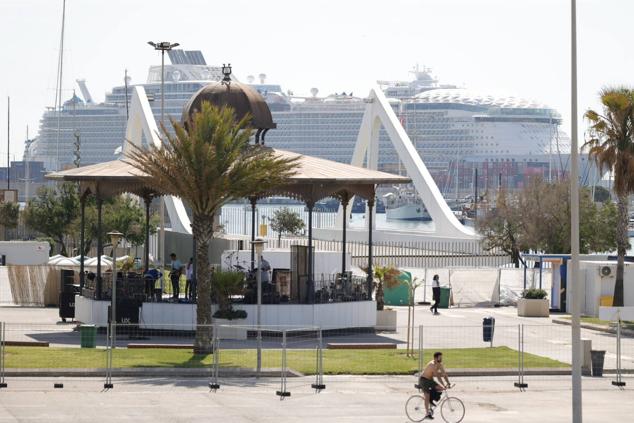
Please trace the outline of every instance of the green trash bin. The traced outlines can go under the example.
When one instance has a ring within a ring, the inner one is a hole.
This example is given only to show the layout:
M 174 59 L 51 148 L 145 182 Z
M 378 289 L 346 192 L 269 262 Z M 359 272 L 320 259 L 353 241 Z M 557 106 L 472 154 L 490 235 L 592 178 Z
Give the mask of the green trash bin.
M 97 329 L 95 325 L 80 325 L 80 344 L 81 348 L 96 348 L 96 339 Z
M 449 308 L 451 289 L 450 287 L 440 287 L 440 299 L 438 307 L 441 308 L 445 309 Z

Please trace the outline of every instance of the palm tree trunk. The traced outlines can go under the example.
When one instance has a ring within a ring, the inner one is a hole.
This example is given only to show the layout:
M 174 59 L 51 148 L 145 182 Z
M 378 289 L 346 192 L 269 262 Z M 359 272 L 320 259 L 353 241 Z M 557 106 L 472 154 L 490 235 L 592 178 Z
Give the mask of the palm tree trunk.
M 615 285 L 614 289 L 613 304 L 614 307 L 622 307 L 624 304 L 624 287 L 623 283 L 624 279 L 624 260 L 628 243 L 628 233 L 627 229 L 628 221 L 628 199 L 627 195 L 622 195 L 618 197 L 618 211 L 617 232 L 616 236 L 617 240 L 617 264 Z
M 377 282 L 375 297 L 377 305 L 377 310 L 381 311 L 382 310 L 384 309 L 384 298 L 383 285 L 382 281 Z
M 211 296 L 211 285 L 208 253 L 209 245 L 213 235 L 213 215 L 209 216 L 194 214 L 193 219 L 192 231 L 196 240 L 196 268 L 197 282 L 196 286 L 197 296 L 197 302 L 196 315 L 197 321 L 194 351 L 197 354 L 204 354 L 212 352 L 212 337 Z

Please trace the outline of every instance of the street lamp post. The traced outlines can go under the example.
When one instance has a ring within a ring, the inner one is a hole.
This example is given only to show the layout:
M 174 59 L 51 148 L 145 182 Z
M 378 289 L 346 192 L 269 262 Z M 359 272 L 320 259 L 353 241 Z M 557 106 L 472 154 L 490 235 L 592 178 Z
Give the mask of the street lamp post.
M 579 183 L 578 179 L 579 171 L 579 166 L 577 102 L 577 55 L 576 0 L 571 0 L 571 171 L 570 175 L 571 205 L 571 257 L 569 282 L 572 290 L 571 330 L 572 346 L 572 418 L 573 423 L 582 423 L 582 394 L 580 316 L 581 312 L 582 286 L 579 276 L 579 256 L 580 252 L 579 229 Z
M 161 51 L 161 124 L 164 125 L 164 82 L 165 78 L 164 69 L 164 53 L 180 45 L 177 43 L 171 43 L 166 41 L 160 42 L 155 42 L 149 41 L 148 44 L 158 51 Z M 159 261 L 161 269 L 164 267 L 165 231 L 165 209 L 164 198 L 161 196 L 160 205 L 160 220 L 159 243 L 158 253 L 159 255 Z
M 113 322 L 116 329 L 116 286 L 117 276 L 116 261 L 117 257 L 116 253 L 116 249 L 119 242 L 123 237 L 123 234 L 117 231 L 113 231 L 106 234 L 110 237 L 112 246 L 112 254 L 113 258 L 112 265 L 112 284 L 111 307 L 111 313 L 110 320 L 112 324 Z M 116 344 L 116 334 L 114 329 L 111 331 L 112 348 L 115 348 Z
M 261 269 L 261 257 L 266 241 L 260 238 L 256 238 L 252 243 L 254 247 L 257 258 L 256 276 L 257 294 L 256 322 L 257 326 L 257 377 L 260 377 L 261 367 L 261 353 L 262 347 L 261 324 L 261 306 L 262 302 Z

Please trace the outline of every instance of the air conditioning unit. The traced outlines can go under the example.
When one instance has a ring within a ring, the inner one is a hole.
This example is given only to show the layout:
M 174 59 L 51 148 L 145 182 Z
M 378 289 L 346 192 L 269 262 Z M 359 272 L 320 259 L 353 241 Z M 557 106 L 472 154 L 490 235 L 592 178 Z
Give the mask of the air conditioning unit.
M 612 266 L 605 265 L 599 267 L 599 273 L 601 277 L 609 277 L 614 276 L 614 272 L 615 273 L 612 267 Z

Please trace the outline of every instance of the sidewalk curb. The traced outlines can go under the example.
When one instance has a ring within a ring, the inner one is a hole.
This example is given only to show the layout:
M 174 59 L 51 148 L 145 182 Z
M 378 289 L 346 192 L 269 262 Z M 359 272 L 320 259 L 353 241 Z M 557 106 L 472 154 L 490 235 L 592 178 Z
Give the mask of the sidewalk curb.
M 605 333 L 616 334 L 616 329 L 610 327 L 606 327 L 606 326 L 587 323 L 581 323 L 580 327 L 585 329 L 592 330 Z M 571 322 L 568 320 L 560 319 L 552 319 L 552 323 L 557 324 L 570 326 Z M 621 329 L 621 335 L 629 337 L 634 337 L 634 331 L 627 329 Z
M 111 373 L 112 377 L 186 377 L 203 378 L 212 376 L 212 370 L 210 367 L 202 368 L 140 368 L 113 368 Z M 106 373 L 106 369 L 102 368 L 86 369 L 77 369 L 34 368 L 30 369 L 5 369 L 5 377 L 105 377 Z M 249 378 L 256 377 L 257 373 L 255 369 L 219 369 L 219 377 L 240 377 Z M 261 369 L 260 377 L 281 377 L 281 369 L 276 368 Z M 304 375 L 291 369 L 287 369 L 287 377 L 302 377 Z

